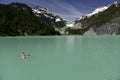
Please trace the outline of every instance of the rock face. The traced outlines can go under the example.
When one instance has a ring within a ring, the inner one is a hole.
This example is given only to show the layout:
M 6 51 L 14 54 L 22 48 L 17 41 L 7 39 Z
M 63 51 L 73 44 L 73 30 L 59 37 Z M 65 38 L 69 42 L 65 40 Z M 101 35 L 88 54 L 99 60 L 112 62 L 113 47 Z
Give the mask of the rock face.
M 91 27 L 89 30 L 84 33 L 84 35 L 97 35 L 93 29 Z
M 120 34 L 120 6 L 115 6 L 117 5 L 115 4 L 120 5 L 120 4 L 119 0 L 118 2 L 114 2 L 113 4 L 106 6 L 108 7 L 99 8 L 94 11 L 98 12 L 96 13 L 93 11 L 90 16 L 90 14 L 89 14 L 85 16 L 81 17 L 75 21 L 74 27 L 79 27 L 81 29 L 85 29 L 88 30 L 84 33 L 82 34 L 91 34 L 91 32 L 94 36 L 93 32 L 94 33 L 98 35 L 104 35 L 108 34 L 106 35 Z M 91 29 L 92 27 L 92 31 Z
M 115 3 L 116 7 L 119 7 L 120 5 L 120 0 L 117 0 Z
M 95 28 L 95 32 L 99 35 L 101 35 L 106 34 L 111 35 L 119 33 L 120 25 L 120 17 L 114 19 L 110 22 L 112 23 L 107 23 L 103 25 L 98 28 Z
M 82 24 L 80 23 L 76 23 L 75 25 L 74 23 L 74 28 L 77 29 L 82 29 Z
M 96 35 L 114 35 L 119 33 L 120 27 L 120 17 L 114 19 L 110 22 L 112 23 L 107 23 L 97 28 L 95 27 L 91 27 L 86 33 L 85 31 L 85 35 L 87 32 L 88 36 L 89 34 L 92 35 L 93 33 L 93 36 L 95 32 Z M 92 29 L 91 30 L 91 28 L 92 28 Z

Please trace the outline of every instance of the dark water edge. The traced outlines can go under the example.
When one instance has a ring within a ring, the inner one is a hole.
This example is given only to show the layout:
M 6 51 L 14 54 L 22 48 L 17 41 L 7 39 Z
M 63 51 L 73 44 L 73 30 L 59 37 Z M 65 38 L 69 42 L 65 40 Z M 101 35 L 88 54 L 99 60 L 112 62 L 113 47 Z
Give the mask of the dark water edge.
M 87 35 L 53 35 L 55 36 L 52 35 L 48 36 L 4 36 L 6 37 L 0 36 L 0 38 L 56 38 L 69 37 L 74 37 L 72 36 L 76 37 L 87 38 L 120 38 L 120 35 L 89 35 L 91 36 Z

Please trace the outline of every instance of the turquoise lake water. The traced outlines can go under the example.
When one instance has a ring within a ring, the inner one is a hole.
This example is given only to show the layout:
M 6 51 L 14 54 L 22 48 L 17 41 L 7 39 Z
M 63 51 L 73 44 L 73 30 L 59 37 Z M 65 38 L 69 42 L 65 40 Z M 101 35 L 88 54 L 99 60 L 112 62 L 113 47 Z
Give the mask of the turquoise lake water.
M 10 37 L 5 38 L 1 37 L 0 40 L 0 80 L 120 80 L 120 36 L 45 36 L 47 37 L 41 36 L 43 37 L 18 37 L 14 38 Z M 20 55 L 23 52 L 27 53 L 25 54 L 30 54 L 31 56 L 24 59 L 21 58 Z

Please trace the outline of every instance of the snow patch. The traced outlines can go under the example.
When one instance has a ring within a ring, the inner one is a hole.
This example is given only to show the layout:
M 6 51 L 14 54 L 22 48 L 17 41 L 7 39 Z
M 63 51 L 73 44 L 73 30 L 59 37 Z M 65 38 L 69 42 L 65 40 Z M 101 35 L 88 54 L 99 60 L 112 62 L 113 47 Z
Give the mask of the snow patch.
M 86 15 L 82 16 L 75 21 L 78 21 L 84 19 L 86 17 L 90 17 L 94 15 L 100 13 L 98 12 L 103 12 L 104 11 L 110 7 L 110 5 L 102 7 L 96 9 L 92 12 Z
M 91 13 L 88 14 L 87 17 L 92 17 L 90 16 L 100 13 L 98 12 L 102 12 L 107 9 L 108 9 L 109 6 L 103 6 L 105 7 L 101 7 L 96 9 Z
M 32 9 L 34 11 L 32 12 L 36 14 L 35 15 L 39 17 L 39 14 L 42 14 L 46 17 L 48 17 L 52 19 L 54 18 L 52 17 L 47 14 L 51 14 L 52 13 L 47 11 L 49 10 L 43 8 L 39 8 L 41 7 Z
M 32 9 L 34 13 L 40 13 L 42 12 L 36 9 Z
M 44 16 L 49 17 L 47 14 L 44 14 Z
M 52 19 L 54 18 L 46 14 L 44 14 L 44 16 Z
M 56 22 L 58 22 L 62 20 L 60 18 L 56 18 Z
M 74 23 L 70 22 L 72 23 L 66 23 L 66 27 L 74 27 Z
M 85 16 L 81 16 L 80 18 L 77 18 L 77 21 L 81 20 L 85 18 Z

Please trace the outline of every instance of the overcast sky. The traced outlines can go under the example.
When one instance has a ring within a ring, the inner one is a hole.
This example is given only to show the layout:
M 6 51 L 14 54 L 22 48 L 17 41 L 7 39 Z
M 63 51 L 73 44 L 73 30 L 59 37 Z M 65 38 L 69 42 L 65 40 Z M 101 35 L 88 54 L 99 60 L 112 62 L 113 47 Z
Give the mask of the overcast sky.
M 112 3 L 116 1 L 117 0 L 0 0 L 0 3 L 5 3 L 20 2 L 25 3 L 32 7 L 39 6 L 44 7 L 50 9 L 48 10 L 56 14 L 57 15 L 61 16 L 62 18 L 69 21 L 73 21 L 74 20 L 82 15 L 84 15 L 90 12 L 96 8 L 103 6 L 105 6 Z

